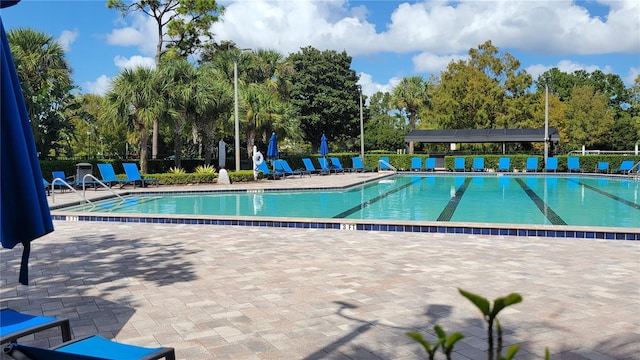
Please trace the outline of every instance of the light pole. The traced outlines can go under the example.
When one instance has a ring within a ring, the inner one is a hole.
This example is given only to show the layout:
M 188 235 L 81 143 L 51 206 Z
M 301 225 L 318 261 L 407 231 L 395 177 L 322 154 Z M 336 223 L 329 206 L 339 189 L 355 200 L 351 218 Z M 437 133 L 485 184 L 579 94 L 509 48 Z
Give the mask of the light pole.
M 360 132 L 361 152 L 360 156 L 362 160 L 363 162 L 364 160 L 364 138 L 363 117 L 363 104 L 362 93 L 362 89 L 361 85 L 358 85 L 359 91 L 359 96 L 360 116 Z
M 87 159 L 90 159 L 91 155 L 91 141 L 90 137 L 91 133 L 90 131 L 87 131 L 87 138 L 88 136 L 87 142 L 88 146 Z
M 235 126 L 234 131 L 235 149 L 235 171 L 240 171 L 240 150 L 239 121 L 238 98 L 238 59 L 240 55 L 246 51 L 250 51 L 252 49 L 240 49 L 240 53 L 234 56 L 233 55 L 234 67 L 234 106 Z
M 544 157 L 545 169 L 546 169 L 548 158 L 548 144 L 549 140 L 548 127 L 548 109 L 549 105 L 548 100 L 548 83 L 545 83 L 545 126 L 544 153 Z

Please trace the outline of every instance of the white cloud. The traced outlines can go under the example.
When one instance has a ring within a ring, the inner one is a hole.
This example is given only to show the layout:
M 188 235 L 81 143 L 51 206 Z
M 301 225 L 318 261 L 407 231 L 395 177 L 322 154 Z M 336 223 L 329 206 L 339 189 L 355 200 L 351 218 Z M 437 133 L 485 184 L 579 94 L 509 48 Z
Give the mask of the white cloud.
M 107 34 L 106 38 L 108 44 L 128 47 L 133 46 L 137 47 L 144 55 L 155 55 L 158 36 L 157 33 L 157 26 L 154 19 L 148 16 L 139 13 L 135 13 L 126 18 L 131 19 L 129 26 L 124 26 L 119 28 L 113 29 L 111 33 Z
M 361 85 L 363 94 L 369 97 L 378 92 L 392 92 L 394 87 L 402 80 L 400 78 L 392 77 L 386 84 L 382 84 L 374 82 L 372 76 L 366 73 L 359 73 L 360 78 L 357 84 Z
M 102 75 L 93 82 L 86 82 L 83 84 L 83 88 L 87 94 L 88 93 L 99 95 L 104 95 L 111 90 L 112 83 L 112 79 L 104 75 Z
M 623 80 L 626 84 L 630 86 L 630 85 L 634 84 L 637 77 L 640 76 L 640 67 L 633 67 L 631 68 L 630 68 L 628 73 L 626 77 L 623 78 Z
M 352 56 L 382 52 L 405 53 L 423 51 L 440 56 L 465 52 L 490 39 L 500 48 L 516 49 L 543 54 L 603 54 L 616 52 L 629 53 L 640 52 L 640 26 L 638 18 L 640 11 L 640 0 L 617 0 L 603 3 L 611 8 L 605 17 L 592 16 L 585 8 L 570 1 L 513 1 L 509 0 L 487 1 L 462 0 L 457 2 L 441 1 L 428 1 L 413 3 L 400 3 L 391 16 L 389 23 L 383 32 L 377 33 L 374 25 L 366 20 L 367 11 L 361 6 L 350 9 L 347 1 L 314 0 L 285 1 L 256 0 L 229 2 L 223 20 L 212 28 L 218 40 L 234 40 L 239 47 L 271 48 L 287 54 L 309 45 L 321 49 L 345 50 Z
M 257 0 L 253 1 L 237 1 L 227 5 L 223 21 L 214 25 L 212 29 L 218 41 L 232 39 L 241 48 L 265 48 L 274 49 L 286 54 L 299 51 L 301 47 L 312 46 L 321 50 L 330 49 L 338 51 L 346 50 L 351 56 L 364 53 L 372 53 L 385 45 L 377 43 L 375 25 L 363 20 L 367 10 L 361 6 L 349 10 L 347 1 L 318 0 L 298 1 L 278 1 Z
M 433 73 L 437 74 L 441 72 L 446 69 L 449 64 L 453 61 L 466 60 L 470 57 L 467 55 L 447 55 L 439 56 L 428 52 L 424 52 L 420 54 L 413 57 L 414 68 L 416 72 L 420 72 Z
M 556 65 L 551 65 L 535 64 L 527 67 L 526 70 L 533 78 L 535 80 L 543 73 L 553 68 L 557 68 L 561 71 L 566 73 L 571 74 L 576 71 L 583 70 L 589 73 L 594 71 L 599 70 L 606 74 L 609 73 L 613 73 L 613 72 L 610 66 L 601 67 L 597 65 L 591 65 L 581 64 L 567 59 L 559 61 Z
M 599 17 L 594 17 L 584 8 L 571 1 L 460 1 L 453 4 L 449 2 L 402 4 L 394 11 L 388 31 L 381 36 L 398 51 L 416 51 L 425 50 L 438 54 L 463 52 L 491 38 L 494 45 L 544 54 L 600 54 L 618 52 L 631 53 L 640 51 L 640 28 L 638 17 L 640 10 L 640 2 L 635 0 L 617 1 L 610 3 L 611 8 L 604 21 Z
M 72 30 L 74 31 L 66 30 L 62 31 L 58 40 L 59 43 L 65 52 L 69 52 L 70 50 L 71 44 L 78 38 L 79 34 L 77 29 Z
M 116 56 L 114 59 L 114 64 L 122 70 L 125 69 L 131 69 L 139 67 L 144 67 L 154 69 L 155 67 L 155 60 L 150 57 L 144 57 L 139 55 L 135 55 L 129 58 L 121 56 Z

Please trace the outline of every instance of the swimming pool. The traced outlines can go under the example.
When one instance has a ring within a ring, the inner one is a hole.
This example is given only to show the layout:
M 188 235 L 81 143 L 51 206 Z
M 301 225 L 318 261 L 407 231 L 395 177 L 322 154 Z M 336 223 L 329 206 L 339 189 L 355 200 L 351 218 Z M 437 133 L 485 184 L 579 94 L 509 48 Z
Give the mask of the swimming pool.
M 497 174 L 492 176 L 480 175 L 471 176 L 455 175 L 400 175 L 342 190 L 209 192 L 168 194 L 137 194 L 126 197 L 124 201 L 113 199 L 97 202 L 95 208 L 87 205 L 64 209 L 70 212 L 95 217 L 94 213 L 112 217 L 149 216 L 153 219 L 164 214 L 178 215 L 198 222 L 213 218 L 228 223 L 229 219 L 273 226 L 284 223 L 307 224 L 309 228 L 319 223 L 341 228 L 380 230 L 383 225 L 404 231 L 417 226 L 419 231 L 439 232 L 500 233 L 509 234 L 530 233 L 556 236 L 577 231 L 600 233 L 604 239 L 607 233 L 620 233 L 623 238 L 636 237 L 626 235 L 640 232 L 639 184 L 637 180 L 604 177 L 574 176 L 518 176 Z M 323 219 L 313 223 L 286 219 Z

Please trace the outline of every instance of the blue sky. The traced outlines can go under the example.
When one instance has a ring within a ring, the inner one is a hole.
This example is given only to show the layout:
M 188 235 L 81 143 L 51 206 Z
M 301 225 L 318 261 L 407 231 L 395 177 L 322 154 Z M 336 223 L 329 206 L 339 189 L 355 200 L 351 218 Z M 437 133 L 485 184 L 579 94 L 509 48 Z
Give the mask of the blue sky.
M 260 0 L 219 1 L 227 8 L 223 20 L 212 28 L 218 40 L 233 40 L 241 48 L 272 48 L 286 55 L 309 45 L 319 49 L 346 50 L 353 58 L 352 67 L 360 76 L 364 92 L 369 95 L 379 91 L 390 91 L 403 76 L 419 75 L 427 78 L 432 74 L 439 74 L 451 60 L 464 59 L 469 50 L 490 39 L 502 52 L 509 52 L 521 61 L 522 67 L 535 77 L 553 66 L 569 73 L 580 69 L 618 74 L 629 87 L 640 73 L 640 0 L 539 1 L 523 0 L 481 1 L 432 1 Z M 123 68 L 142 65 L 152 66 L 156 40 L 150 19 L 138 14 L 123 18 L 118 11 L 106 8 L 106 0 L 23 0 L 16 5 L 0 11 L 6 31 L 13 28 L 26 27 L 52 35 L 66 49 L 74 80 L 83 92 L 103 94 L 108 90 L 112 80 Z

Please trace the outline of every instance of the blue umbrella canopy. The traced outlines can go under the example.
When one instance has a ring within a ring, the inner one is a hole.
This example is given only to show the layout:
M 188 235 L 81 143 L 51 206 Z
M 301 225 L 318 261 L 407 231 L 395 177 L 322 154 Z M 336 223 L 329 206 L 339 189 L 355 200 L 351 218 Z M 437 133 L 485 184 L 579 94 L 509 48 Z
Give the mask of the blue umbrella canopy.
M 275 133 L 272 133 L 268 147 L 267 152 L 267 158 L 278 158 L 279 154 L 277 140 Z
M 321 138 L 320 151 L 320 155 L 325 156 L 329 153 L 327 141 L 326 136 L 323 134 Z
M 0 172 L 0 242 L 4 248 L 12 248 L 20 242 L 23 246 L 23 251 L 19 282 L 28 285 L 28 261 L 30 253 L 30 242 L 54 230 L 37 155 L 35 143 L 21 89 L 3 24 L 0 17 L 1 39 L 1 77 Z

